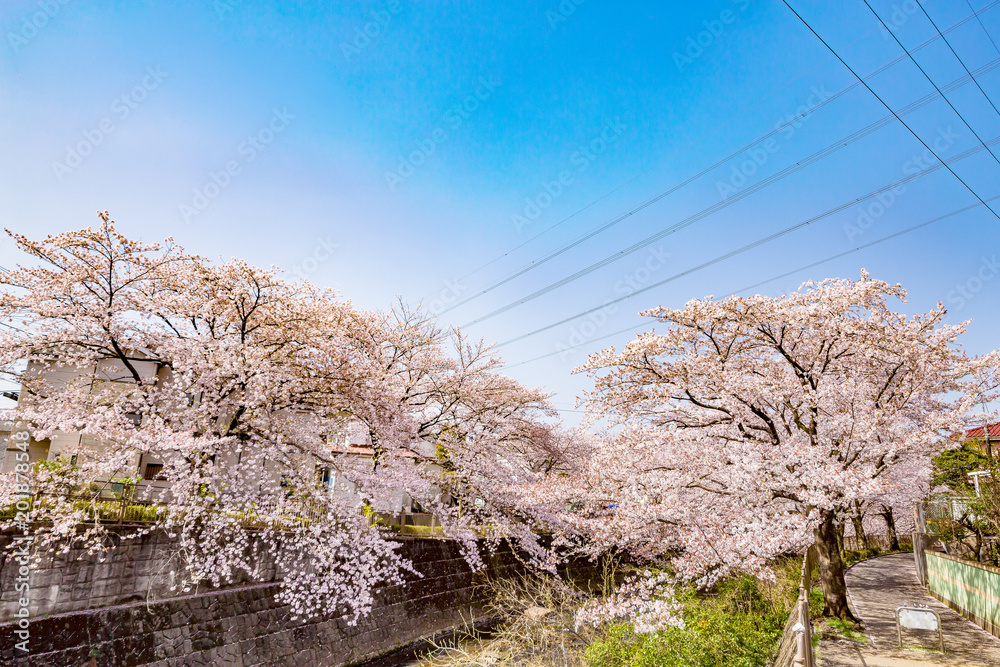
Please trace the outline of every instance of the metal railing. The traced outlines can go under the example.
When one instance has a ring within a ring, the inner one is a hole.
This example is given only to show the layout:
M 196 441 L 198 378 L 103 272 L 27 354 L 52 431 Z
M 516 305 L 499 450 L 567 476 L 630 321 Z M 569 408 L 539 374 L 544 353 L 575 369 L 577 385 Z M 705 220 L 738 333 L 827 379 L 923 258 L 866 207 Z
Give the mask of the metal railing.
M 126 495 L 101 494 L 97 495 L 86 495 L 32 494 L 31 499 L 32 514 L 36 516 L 45 506 L 57 503 L 68 503 L 83 512 L 83 523 L 126 524 L 154 523 L 163 519 L 167 511 L 167 505 L 158 502 L 132 499 Z M 11 520 L 16 518 L 17 510 L 12 506 L 0 510 L 0 520 Z
M 83 523 L 97 523 L 111 525 L 153 524 L 163 520 L 172 506 L 167 503 L 133 498 L 129 492 L 115 493 L 105 491 L 98 494 L 73 494 L 67 495 L 40 493 L 31 495 L 32 514 L 38 517 L 38 509 L 44 509 L 46 504 L 61 503 L 70 503 L 83 512 Z M 398 513 L 392 514 L 367 512 L 369 524 L 384 526 L 402 535 L 423 536 L 442 536 L 443 530 L 435 515 L 428 513 Z M 252 505 L 236 511 L 225 511 L 242 528 L 280 528 L 290 522 L 309 522 L 319 517 L 306 513 L 302 516 L 278 520 L 263 516 Z M 0 509 L 0 521 L 15 520 L 17 513 L 15 506 Z
M 780 642 L 777 656 L 773 663 L 773 667 L 815 667 L 815 660 L 812 643 L 812 630 L 809 606 L 809 596 L 812 589 L 812 573 L 818 563 L 818 550 L 814 544 L 804 553 L 798 596 L 788 619 Z
M 404 512 L 392 513 L 368 512 L 367 516 L 371 525 L 378 525 L 386 527 L 402 535 L 429 537 L 443 537 L 443 528 L 435 515 L 431 513 L 408 513 Z
M 868 534 L 863 538 L 853 535 L 843 537 L 843 549 L 851 551 L 861 551 L 873 548 L 883 551 L 889 551 L 892 545 L 889 536 L 884 534 Z M 911 545 L 909 538 L 904 535 L 900 535 L 897 539 L 900 549 L 908 549 Z

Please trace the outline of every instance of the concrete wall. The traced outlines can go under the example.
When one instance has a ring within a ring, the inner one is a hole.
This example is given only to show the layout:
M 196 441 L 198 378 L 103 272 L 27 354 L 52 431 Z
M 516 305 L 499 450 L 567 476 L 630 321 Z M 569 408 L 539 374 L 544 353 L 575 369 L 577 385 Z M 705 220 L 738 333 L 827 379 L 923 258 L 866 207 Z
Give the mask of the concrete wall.
M 204 665 L 287 665 L 297 667 L 340 665 L 371 659 L 421 639 L 483 617 L 482 601 L 476 586 L 479 576 L 507 576 L 523 567 L 510 551 L 503 551 L 490 559 L 485 573 L 473 573 L 461 556 L 458 544 L 450 540 L 402 538 L 401 555 L 413 561 L 424 578 L 408 576 L 406 585 L 383 590 L 371 615 L 350 627 L 344 618 L 320 618 L 308 622 L 292 621 L 288 607 L 277 603 L 274 597 L 279 585 L 273 581 L 180 595 L 169 590 L 174 542 L 164 534 L 152 534 L 135 543 L 127 543 L 105 562 L 79 552 L 45 562 L 33 572 L 29 654 L 15 650 L 14 622 L 0 623 L 0 665 L 87 665 L 92 657 L 98 665 L 154 665 L 161 667 Z M 17 563 L 9 558 L 0 569 L 0 609 L 8 620 L 17 607 L 12 594 Z M 574 573 L 587 578 L 597 572 L 585 564 Z
M 964 560 L 941 553 L 926 551 L 928 587 L 933 596 L 978 625 L 996 636 L 1000 637 L 1000 568 Z

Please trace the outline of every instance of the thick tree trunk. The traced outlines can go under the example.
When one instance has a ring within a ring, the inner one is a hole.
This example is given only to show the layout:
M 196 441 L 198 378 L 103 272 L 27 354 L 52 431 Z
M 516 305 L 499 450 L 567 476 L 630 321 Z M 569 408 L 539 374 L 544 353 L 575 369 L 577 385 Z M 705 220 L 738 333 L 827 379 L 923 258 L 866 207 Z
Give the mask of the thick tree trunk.
M 820 569 L 820 580 L 825 602 L 823 615 L 857 622 L 849 607 L 845 577 L 845 570 L 841 556 L 838 522 L 833 512 L 824 512 L 820 524 L 815 531 L 815 539 L 818 549 Z
M 900 549 L 892 508 L 883 507 L 881 514 L 886 524 L 890 545 L 890 551 L 899 551 Z

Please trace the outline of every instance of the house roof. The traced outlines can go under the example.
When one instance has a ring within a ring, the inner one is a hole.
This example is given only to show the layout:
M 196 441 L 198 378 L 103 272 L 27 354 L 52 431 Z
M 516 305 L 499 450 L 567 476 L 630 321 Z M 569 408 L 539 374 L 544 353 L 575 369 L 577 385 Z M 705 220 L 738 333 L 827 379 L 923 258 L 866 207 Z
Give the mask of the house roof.
M 970 429 L 965 432 L 965 439 L 984 439 L 984 426 L 980 426 L 975 428 Z M 1000 422 L 988 424 L 989 429 L 988 434 L 990 439 L 996 438 L 1000 441 Z

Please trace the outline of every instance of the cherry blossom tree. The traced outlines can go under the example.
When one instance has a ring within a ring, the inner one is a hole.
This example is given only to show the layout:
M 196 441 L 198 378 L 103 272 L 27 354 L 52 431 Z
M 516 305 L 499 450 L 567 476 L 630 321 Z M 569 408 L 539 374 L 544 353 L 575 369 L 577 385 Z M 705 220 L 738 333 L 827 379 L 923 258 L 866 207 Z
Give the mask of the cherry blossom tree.
M 913 520 L 913 505 L 927 498 L 931 493 L 930 483 L 932 472 L 932 459 L 927 456 L 899 456 L 885 472 L 885 482 L 883 491 L 864 500 L 855 500 L 855 512 L 851 514 L 854 534 L 862 537 L 873 534 L 886 536 L 889 541 L 889 549 L 899 550 L 899 533 L 910 533 L 914 527 Z
M 545 520 L 508 488 L 539 479 L 538 460 L 550 454 L 530 447 L 552 413 L 541 392 L 525 388 L 497 372 L 501 362 L 483 342 L 471 343 L 457 331 L 443 332 L 422 315 L 399 308 L 387 313 L 364 312 L 325 288 L 284 281 L 277 270 L 263 270 L 238 260 L 214 264 L 186 252 L 172 241 L 148 245 L 124 238 L 104 211 L 100 227 L 59 234 L 37 242 L 16 234 L 10 235 L 37 263 L 0 276 L 0 318 L 17 326 L 0 332 L 0 368 L 22 387 L 22 398 L 10 417 L 30 429 L 33 439 L 58 441 L 61 466 L 38 466 L 34 473 L 35 506 L 36 534 L 39 547 L 65 550 L 76 541 L 95 551 L 107 549 L 108 527 L 100 521 L 100 491 L 114 479 L 134 475 L 140 459 L 160 461 L 170 490 L 142 485 L 139 499 L 168 501 L 157 520 L 123 535 L 127 540 L 160 527 L 178 536 L 186 582 L 220 585 L 246 578 L 262 578 L 276 561 L 284 575 L 280 595 L 298 615 L 346 614 L 353 622 L 370 611 L 379 587 L 400 582 L 413 565 L 397 554 L 398 543 L 384 529 L 370 523 L 355 504 L 330 491 L 317 472 L 331 469 L 355 483 L 360 498 L 372 505 L 400 491 L 437 508 L 446 532 L 464 540 L 470 563 L 480 564 L 476 537 L 486 532 L 492 544 L 515 539 L 540 564 L 552 560 L 530 530 Z M 346 433 L 362 425 L 373 455 L 369 465 L 343 447 Z M 444 499 L 445 493 L 462 500 L 458 509 Z
M 641 334 L 619 353 L 613 348 L 594 354 L 580 370 L 594 377 L 595 387 L 585 398 L 591 420 L 605 419 L 616 433 L 577 476 L 552 478 L 530 490 L 534 502 L 571 507 L 563 519 L 589 538 L 590 549 L 624 548 L 650 558 L 673 553 L 677 572 L 708 583 L 735 569 L 764 574 L 772 558 L 817 543 L 827 615 L 850 618 L 838 536 L 856 502 L 867 503 L 902 489 L 911 464 L 943 449 L 971 406 L 981 398 L 985 383 L 995 389 L 996 353 L 980 358 L 969 358 L 956 344 L 967 324 L 945 325 L 941 307 L 909 318 L 890 309 L 888 299 L 905 300 L 904 289 L 862 275 L 860 281 L 834 280 L 807 284 L 787 296 L 692 300 L 679 310 L 661 307 L 643 313 L 664 323 L 665 329 Z

